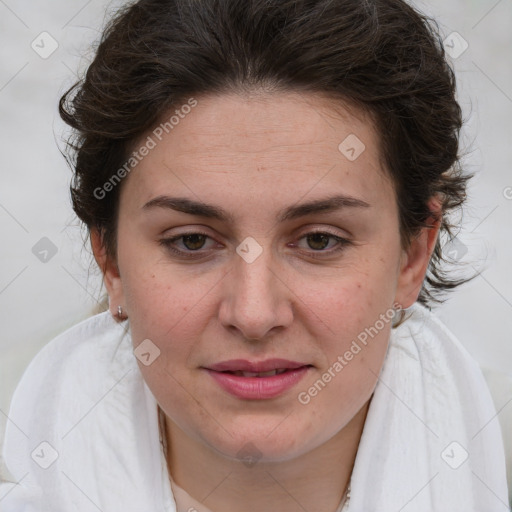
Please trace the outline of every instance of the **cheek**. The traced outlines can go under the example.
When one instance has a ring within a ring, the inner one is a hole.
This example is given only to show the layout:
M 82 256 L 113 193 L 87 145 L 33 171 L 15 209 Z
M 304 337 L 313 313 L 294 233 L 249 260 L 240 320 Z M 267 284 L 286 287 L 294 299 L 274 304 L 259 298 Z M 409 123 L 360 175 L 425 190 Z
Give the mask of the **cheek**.
M 327 325 L 331 334 L 328 338 L 332 338 L 335 333 L 343 339 L 357 336 L 361 330 L 371 325 L 392 306 L 396 287 L 396 279 L 391 265 L 385 261 L 370 261 L 361 258 L 360 262 L 350 268 L 342 268 L 326 282 L 303 282 L 304 287 L 309 287 L 308 292 L 304 294 L 304 300 L 318 315 Z
M 120 253 L 119 263 L 122 274 L 123 289 L 127 310 L 130 315 L 130 324 L 134 340 L 153 336 L 163 344 L 167 343 L 178 331 L 181 338 L 186 338 L 189 329 L 199 327 L 200 318 L 205 315 L 204 308 L 208 300 L 204 300 L 209 291 L 214 288 L 216 282 L 223 277 L 222 271 L 208 272 L 201 272 L 192 266 L 181 266 L 171 263 L 161 248 L 153 246 L 147 247 L 149 243 L 133 244 L 125 241 L 124 253 Z
M 309 428 L 312 434 L 318 436 L 319 443 L 343 429 L 370 398 L 375 388 L 387 351 L 392 320 L 387 321 L 371 320 L 367 327 L 352 325 L 345 331 L 340 331 L 340 336 L 336 339 L 331 339 L 330 347 L 325 347 L 328 357 L 328 363 L 317 371 L 313 377 L 298 390 L 297 400 L 305 415 L 311 419 Z M 349 335 L 350 329 L 354 335 Z
M 303 385 L 299 391 L 303 393 L 299 401 L 304 407 L 309 408 L 311 414 L 327 424 L 339 427 L 345 425 L 370 397 L 373 391 L 387 351 L 393 316 L 394 282 L 390 282 L 391 271 L 384 258 L 384 264 L 380 260 L 370 265 L 365 265 L 363 260 L 358 268 L 332 282 L 325 288 L 316 286 L 316 294 L 311 294 L 308 305 L 328 328 L 328 335 L 321 338 L 321 346 L 324 364 L 307 383 Z M 315 322 L 314 315 L 310 315 L 311 321 Z

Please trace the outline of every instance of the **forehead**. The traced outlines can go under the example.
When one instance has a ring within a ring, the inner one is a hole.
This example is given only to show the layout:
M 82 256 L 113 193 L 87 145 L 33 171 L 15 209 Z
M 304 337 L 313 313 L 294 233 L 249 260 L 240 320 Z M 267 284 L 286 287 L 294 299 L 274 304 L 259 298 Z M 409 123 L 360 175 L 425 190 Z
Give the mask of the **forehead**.
M 351 133 L 356 132 L 372 145 L 376 136 L 373 125 L 366 112 L 319 94 L 292 92 L 273 93 L 233 94 L 202 96 L 196 99 L 197 105 L 172 128 L 171 133 L 179 132 L 180 142 L 178 154 L 206 152 L 229 146 L 232 150 L 250 153 L 263 153 L 281 146 L 289 147 L 294 146 L 296 150 L 303 146 L 315 144 L 326 144 L 330 145 L 338 143 Z M 206 139 L 206 145 L 200 147 L 197 143 L 197 138 Z M 162 120 L 162 127 L 170 117 L 168 113 Z M 180 111 L 179 105 L 174 111 Z
M 127 179 L 132 182 L 131 189 L 143 203 L 168 188 L 194 194 L 203 198 L 220 193 L 266 190 L 270 192 L 285 188 L 304 194 L 314 186 L 319 193 L 330 192 L 334 186 L 342 185 L 346 194 L 366 195 L 365 200 L 389 190 L 390 184 L 380 162 L 380 139 L 369 116 L 363 111 L 328 97 L 311 93 L 281 92 L 283 93 L 229 94 L 213 96 L 199 96 L 174 108 L 163 116 L 161 123 L 143 135 L 136 148 L 151 139 L 154 146 Z M 184 106 L 194 104 L 193 109 Z

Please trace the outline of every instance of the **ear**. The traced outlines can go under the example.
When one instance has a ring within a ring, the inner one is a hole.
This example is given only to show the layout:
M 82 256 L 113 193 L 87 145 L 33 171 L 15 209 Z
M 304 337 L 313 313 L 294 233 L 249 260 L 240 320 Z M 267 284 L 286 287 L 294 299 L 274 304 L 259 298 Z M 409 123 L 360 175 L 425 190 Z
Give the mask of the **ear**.
M 92 228 L 90 234 L 91 247 L 96 261 L 103 274 L 103 281 L 107 290 L 109 298 L 109 310 L 114 318 L 121 319 L 118 313 L 118 306 L 120 306 L 125 310 L 124 306 L 125 301 L 122 283 L 117 263 L 114 258 L 108 255 L 105 247 L 103 235 L 98 229 Z
M 438 199 L 432 198 L 429 203 L 429 208 L 432 214 L 427 221 L 428 227 L 422 228 L 416 237 L 411 240 L 410 245 L 407 249 L 403 251 L 398 279 L 395 302 L 400 304 L 404 309 L 409 307 L 416 302 L 422 287 L 432 253 L 434 250 L 438 237 L 442 219 L 442 206 Z

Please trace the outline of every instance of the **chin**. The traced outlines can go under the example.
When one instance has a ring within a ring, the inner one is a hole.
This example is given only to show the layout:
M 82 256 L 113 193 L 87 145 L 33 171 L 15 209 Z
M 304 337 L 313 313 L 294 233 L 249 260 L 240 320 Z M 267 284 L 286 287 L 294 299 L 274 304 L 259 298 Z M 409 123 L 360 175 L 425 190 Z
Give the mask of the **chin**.
M 282 462 L 296 458 L 316 447 L 315 439 L 311 438 L 311 432 L 308 434 L 294 424 L 294 431 L 286 430 L 279 432 L 279 422 L 273 421 L 264 421 L 259 424 L 260 428 L 254 428 L 254 422 L 249 423 L 245 428 L 239 424 L 236 431 L 230 430 L 232 437 L 223 430 L 220 430 L 219 434 L 224 434 L 221 439 L 202 439 L 217 453 L 231 460 L 241 461 L 250 466 L 258 462 Z M 318 440 L 322 436 L 318 435 L 316 440 L 321 444 Z

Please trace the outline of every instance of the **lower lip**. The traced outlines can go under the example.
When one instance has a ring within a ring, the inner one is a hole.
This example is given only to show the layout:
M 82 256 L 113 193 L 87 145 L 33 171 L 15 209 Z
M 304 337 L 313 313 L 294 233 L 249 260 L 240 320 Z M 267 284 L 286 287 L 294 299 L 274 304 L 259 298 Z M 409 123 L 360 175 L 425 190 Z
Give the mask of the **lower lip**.
M 247 377 L 237 376 L 232 374 L 215 371 L 207 369 L 208 372 L 217 383 L 227 392 L 241 399 L 250 399 L 257 400 L 274 398 L 295 386 L 305 375 L 310 367 L 304 366 L 277 375 L 266 377 Z

